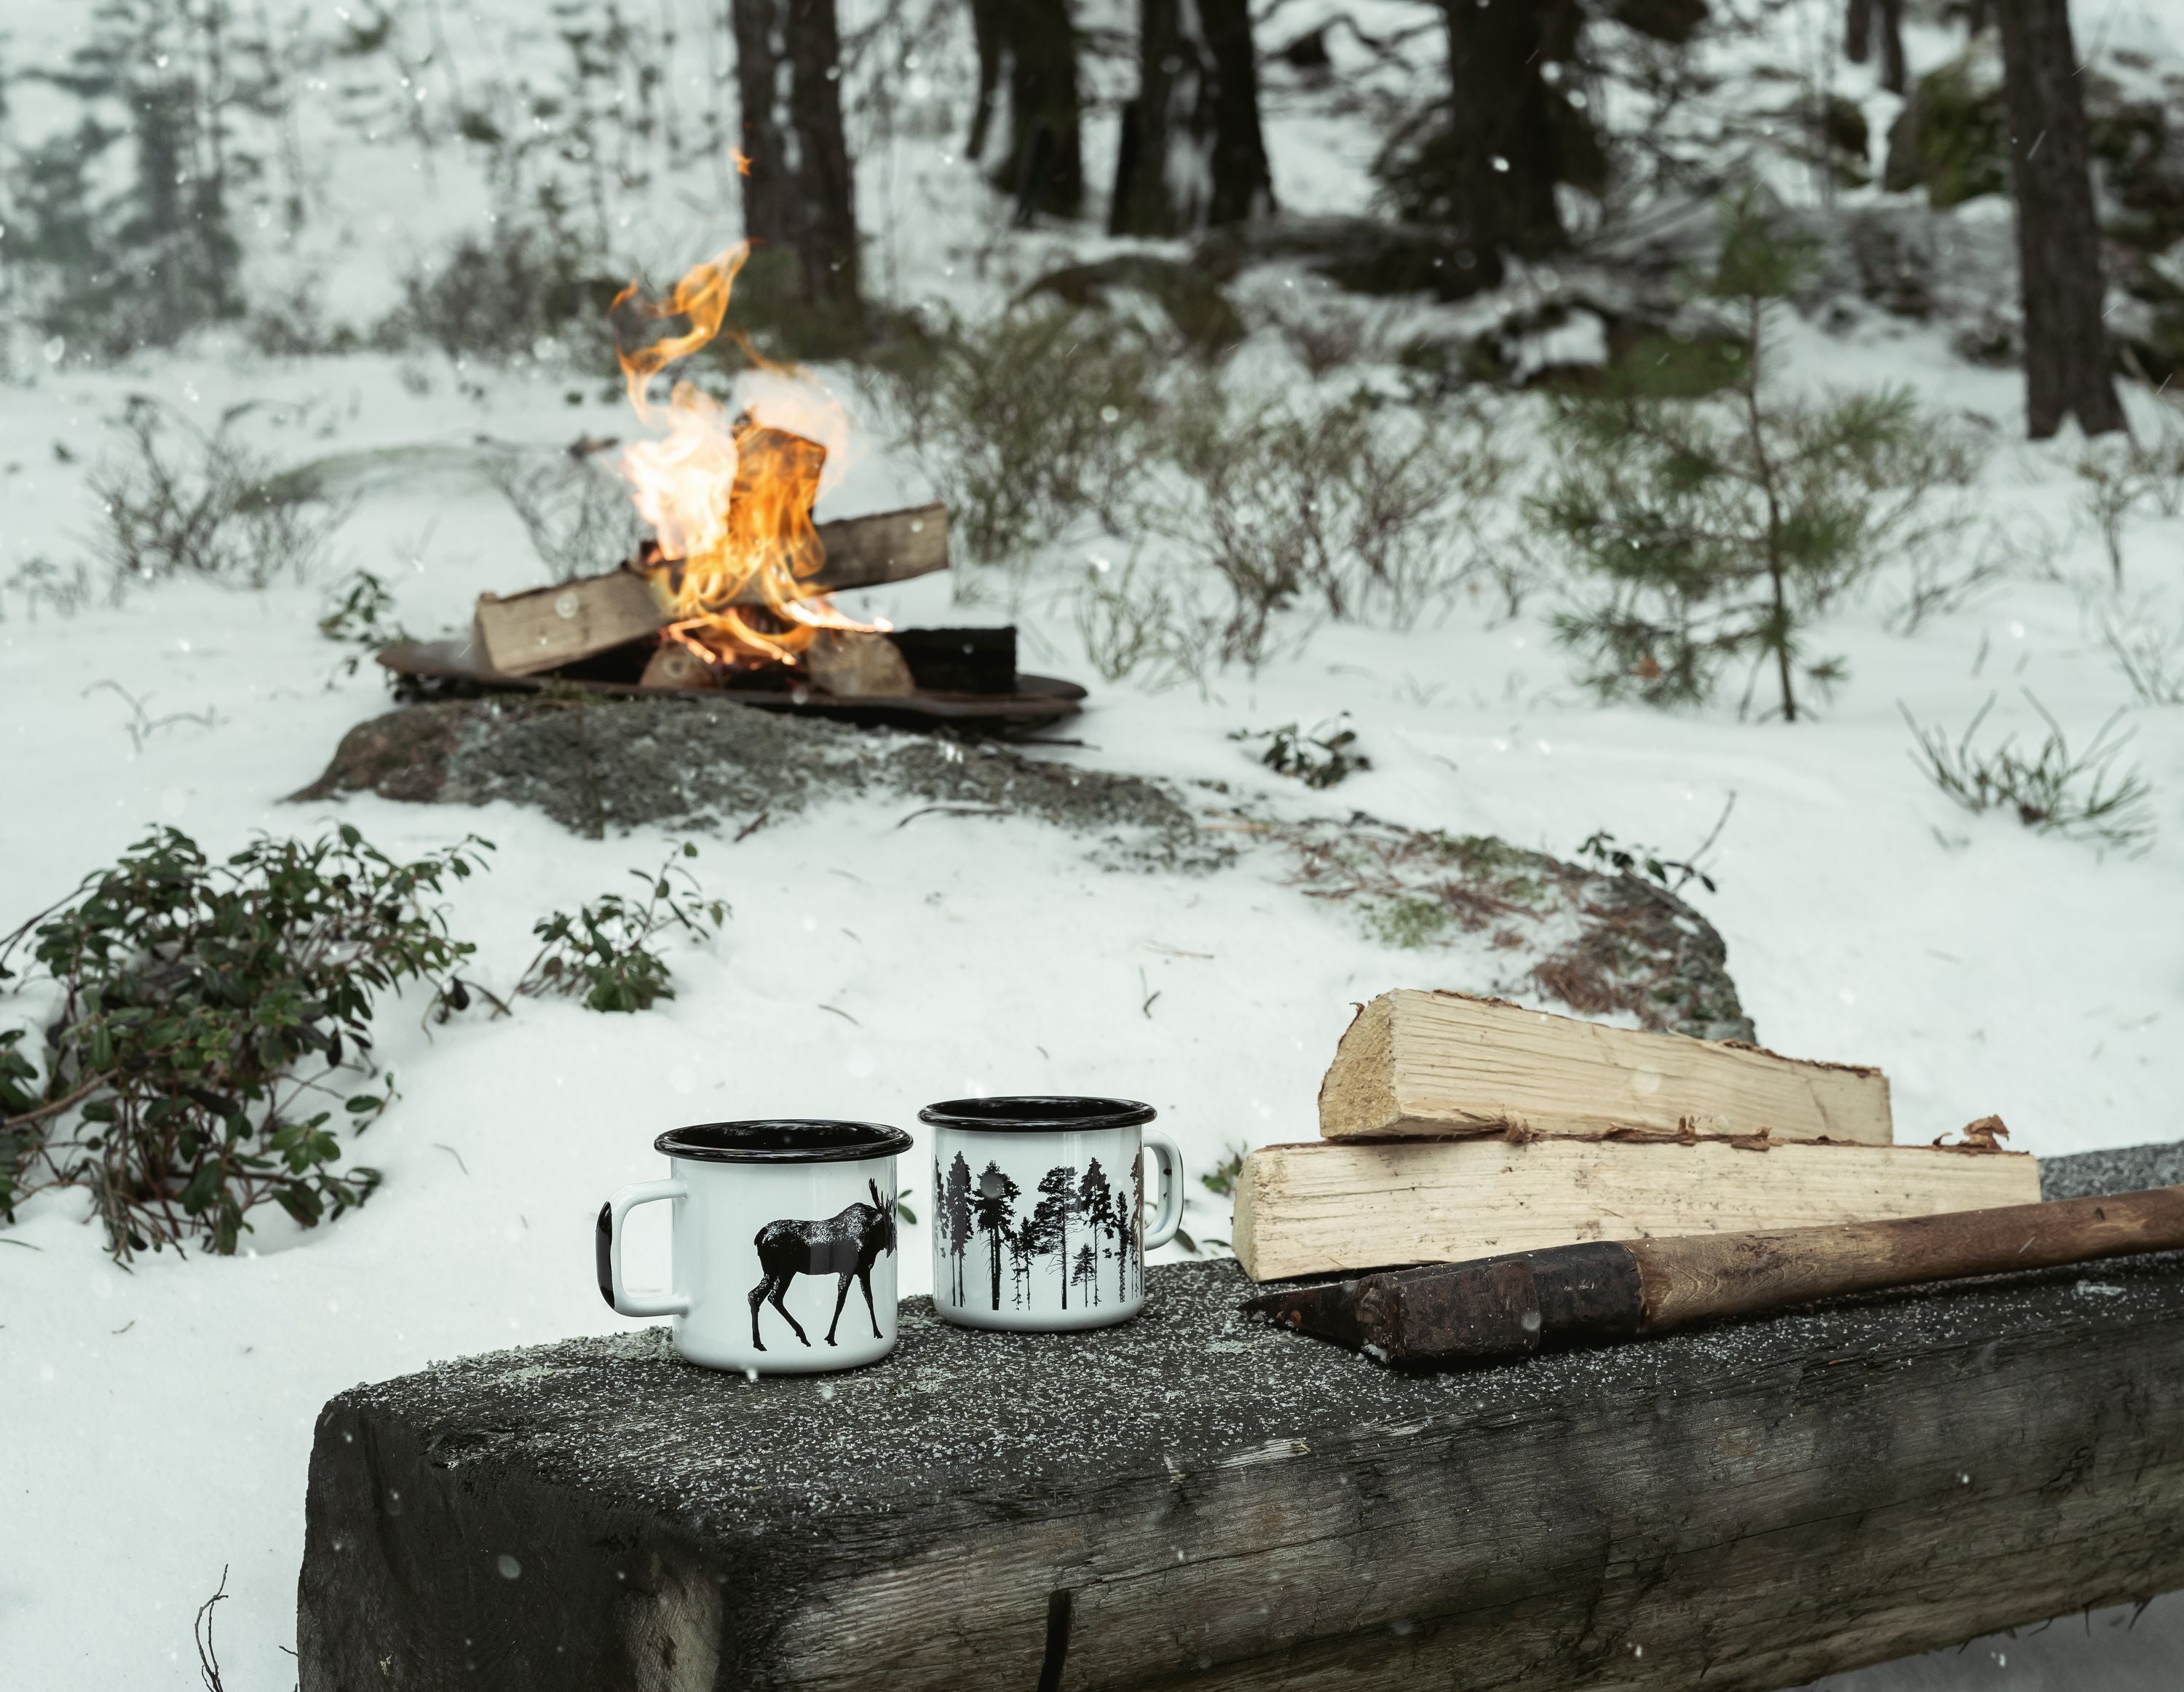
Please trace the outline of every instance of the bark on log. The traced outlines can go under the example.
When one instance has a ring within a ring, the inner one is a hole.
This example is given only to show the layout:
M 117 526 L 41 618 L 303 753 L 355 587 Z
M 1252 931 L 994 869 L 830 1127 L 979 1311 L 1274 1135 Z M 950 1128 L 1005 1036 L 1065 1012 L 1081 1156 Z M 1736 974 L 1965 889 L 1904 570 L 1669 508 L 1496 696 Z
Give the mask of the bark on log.
M 2069 414 L 2089 436 L 2127 426 L 2111 378 L 2103 319 L 2104 281 L 2088 166 L 2087 130 L 2066 0 L 2001 0 L 1999 7 L 2025 327 L 2029 435 L 2036 440 L 2053 436 Z
M 1754 1692 L 2184 1584 L 2184 1267 L 2156 1258 L 2104 1266 L 2092 1291 L 2071 1271 L 1849 1305 L 1462 1376 L 1407 1377 L 1236 1313 L 1247 1283 L 1225 1263 L 1153 1270 L 1145 1316 L 1124 1327 L 1066 1337 L 973 1333 L 938 1325 L 924 1300 L 905 1305 L 896 1355 L 856 1374 L 743 1382 L 676 1362 L 656 1331 L 477 1357 L 338 1396 L 320 1415 L 311 1467 L 298 1626 L 302 1692 L 596 1692 L 599 1688 L 1207 1688 L 1226 1692 L 1742 1689 Z
M 1124 109 L 1110 225 L 1114 234 L 1172 237 L 1270 214 L 1274 206 L 1259 114 L 1256 55 L 1248 0 L 1139 0 L 1139 92 Z

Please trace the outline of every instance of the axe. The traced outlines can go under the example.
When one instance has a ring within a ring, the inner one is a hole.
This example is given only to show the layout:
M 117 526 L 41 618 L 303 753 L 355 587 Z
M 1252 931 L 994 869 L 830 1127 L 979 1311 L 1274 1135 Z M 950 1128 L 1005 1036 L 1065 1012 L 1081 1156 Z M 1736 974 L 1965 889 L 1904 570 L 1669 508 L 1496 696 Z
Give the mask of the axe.
M 1435 1368 L 1485 1365 L 1565 1347 L 1648 1337 L 1715 1318 L 1759 1315 L 1819 1300 L 1936 1282 L 2184 1248 L 2184 1185 L 2108 1196 L 1947 1213 L 1918 1218 L 1774 1231 L 1587 1243 L 1289 1288 L 1253 1299 L 1243 1306 L 1301 1332 L 1359 1350 L 1384 1363 Z

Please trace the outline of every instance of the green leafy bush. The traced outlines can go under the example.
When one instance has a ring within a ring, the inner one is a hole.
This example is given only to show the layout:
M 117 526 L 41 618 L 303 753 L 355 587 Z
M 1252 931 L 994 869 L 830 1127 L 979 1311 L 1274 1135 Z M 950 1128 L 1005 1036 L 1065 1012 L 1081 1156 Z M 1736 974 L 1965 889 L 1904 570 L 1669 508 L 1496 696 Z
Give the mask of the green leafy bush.
M 473 838 L 413 862 L 396 863 L 347 826 L 312 843 L 263 838 L 219 864 L 177 829 L 159 827 L 61 903 L 0 942 L 0 979 L 15 978 L 8 965 L 26 945 L 32 971 L 16 989 L 52 993 L 36 1062 L 22 1049 L 31 1030 L 0 1032 L 0 1216 L 30 1194 L 62 1185 L 90 1190 L 117 1259 L 192 1240 L 218 1254 L 232 1254 L 255 1206 L 270 1200 L 306 1227 L 363 1202 L 379 1183 L 375 1170 L 341 1166 L 343 1132 L 360 1132 L 387 1106 L 393 1085 L 372 1063 L 370 1022 L 378 996 L 419 981 L 459 999 L 455 970 L 474 949 L 448 936 L 443 910 L 426 900 L 483 865 L 489 843 Z
M 1307 733 L 1293 722 L 1268 731 L 1233 731 L 1228 738 L 1243 743 L 1266 743 L 1258 760 L 1273 771 L 1302 781 L 1306 787 L 1323 790 L 1335 786 L 1353 772 L 1372 768 L 1370 758 L 1355 749 L 1357 736 L 1345 714 L 1319 724 Z
M 696 846 L 685 842 L 655 871 L 630 871 L 646 889 L 640 900 L 610 893 L 581 906 L 574 916 L 556 910 L 538 922 L 533 931 L 543 944 L 515 989 L 521 994 L 581 997 L 585 1008 L 601 1012 L 633 1012 L 649 1009 L 658 999 L 675 997 L 666 960 L 653 943 L 661 934 L 678 927 L 702 939 L 720 930 L 730 912 L 725 901 L 707 899 L 694 876 L 677 860 L 696 858 Z

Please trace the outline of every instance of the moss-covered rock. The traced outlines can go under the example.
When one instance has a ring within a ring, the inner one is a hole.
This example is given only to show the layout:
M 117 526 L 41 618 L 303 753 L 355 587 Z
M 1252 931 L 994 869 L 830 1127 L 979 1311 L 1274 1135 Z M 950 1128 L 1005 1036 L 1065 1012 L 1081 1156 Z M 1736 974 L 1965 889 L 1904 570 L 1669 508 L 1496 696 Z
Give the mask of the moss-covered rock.
M 1893 192 L 1924 186 L 1932 206 L 1940 209 L 1981 195 L 2008 192 L 2008 132 L 1999 52 L 1984 39 L 1958 58 L 1927 74 L 1917 81 L 1891 132 L 1882 186 Z

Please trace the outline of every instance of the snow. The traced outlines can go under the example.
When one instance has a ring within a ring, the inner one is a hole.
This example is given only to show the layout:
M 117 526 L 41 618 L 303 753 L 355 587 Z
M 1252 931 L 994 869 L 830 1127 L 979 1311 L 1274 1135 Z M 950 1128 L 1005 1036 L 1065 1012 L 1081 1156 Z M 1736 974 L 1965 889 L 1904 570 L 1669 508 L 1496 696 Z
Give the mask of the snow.
M 660 1172 L 651 1138 L 675 1124 L 733 1116 L 841 1115 L 904 1123 L 931 1098 L 1013 1090 L 1113 1092 L 1151 1100 L 1198 1170 L 1243 1145 L 1312 1137 L 1317 1082 L 1353 1002 L 1396 985 L 1478 985 L 1443 955 L 1386 949 L 1346 910 L 1303 897 L 1263 854 L 1209 876 L 1101 870 L 1084 842 L 1032 820 L 922 816 L 905 804 L 823 806 L 736 842 L 705 837 L 694 869 L 735 915 L 712 947 L 674 954 L 677 999 L 634 1017 L 526 1000 L 515 1017 L 426 1030 L 413 1000 L 382 1017 L 382 1045 L 404 1097 L 355 1148 L 387 1181 L 365 1210 L 307 1236 L 261 1213 L 247 1255 L 112 1265 L 79 1197 L 39 1198 L 0 1237 L 0 1428 L 12 1452 L 0 1548 L 0 1658 L 22 1688 L 172 1687 L 191 1679 L 189 1618 L 228 1570 L 220 1647 L 230 1688 L 287 1685 L 306 1458 L 316 1409 L 334 1391 L 461 1354 L 616 1328 L 593 1288 L 588 1238 L 604 1194 Z M 2047 1155 L 2173 1138 L 2184 1078 L 2184 711 L 2136 706 L 2099 643 L 2103 615 L 2175 624 L 2184 520 L 2134 519 L 2122 602 L 2076 509 L 2075 443 L 2021 446 L 2020 377 L 1958 363 L 1939 333 L 1874 318 L 1837 337 L 1786 325 L 1793 380 L 1818 385 L 1911 381 L 1931 405 L 1993 419 L 1997 444 L 1979 499 L 2045 526 L 2042 558 L 1908 637 L 1885 626 L 1892 580 L 1822 631 L 1852 678 L 1814 723 L 1598 707 L 1571 683 L 1539 598 L 1514 619 L 1482 594 L 1403 627 L 1323 627 L 1298 655 L 1197 693 L 1104 684 L 1050 756 L 1089 766 L 1269 792 L 1289 810 L 1484 832 L 1567 856 L 1596 828 L 1685 854 L 1736 796 L 1697 904 L 1727 938 L 1730 966 L 1763 1039 L 1783 1051 L 1885 1066 L 1903 1139 L 1925 1140 L 1994 1111 L 2022 1148 Z M 390 853 L 419 853 L 475 830 L 496 842 L 495 867 L 448 901 L 488 982 L 505 988 L 530 957 L 529 924 L 660 861 L 665 835 L 582 841 L 534 813 L 392 804 L 287 804 L 350 726 L 387 707 L 377 678 L 317 636 L 325 577 L 248 593 L 175 583 L 68 617 L 0 598 L 0 927 L 13 927 L 162 821 L 215 849 L 348 820 Z M 244 398 L 281 403 L 245 426 L 283 460 L 375 447 L 627 433 L 619 393 L 547 368 L 455 370 L 411 355 L 270 361 L 216 343 L 109 370 L 20 356 L 0 395 L 0 579 L 31 557 L 73 559 L 95 522 L 83 481 L 126 394 L 148 390 L 204 422 Z M 1953 809 L 1914 769 L 1900 711 L 1958 729 L 1992 693 L 1997 726 L 2035 726 L 2026 687 L 2079 739 L 2121 707 L 2161 825 L 2146 855 L 2130 859 Z M 953 120 L 900 132 L 862 181 L 880 285 L 899 298 L 989 304 L 1044 257 L 1107 250 L 1070 233 L 1000 241 L 1004 216 L 955 158 Z M 476 595 L 542 580 L 514 519 L 476 481 L 450 474 L 375 485 L 340 537 L 343 562 L 388 574 L 410 627 L 459 626 Z M 336 316 L 382 310 L 405 258 L 481 220 L 484 202 L 444 147 L 428 170 L 394 140 L 327 153 L 338 238 L 283 262 L 330 282 Z M 1825 1682 L 1838 1691 L 2170 1685 L 2184 1657 L 2184 1606 L 2168 1599 L 2135 1621 L 2127 1611 Z M 1298 110 L 1270 136 L 1278 192 L 1294 209 L 1353 209 L 1368 154 L 1354 120 Z M 1349 711 L 1373 767 L 1323 796 L 1279 783 L 1228 734 Z M 1062 593 L 1095 543 L 1058 542 L 1017 611 L 1039 670 L 1091 679 Z M 627 232 L 632 253 L 679 265 L 732 234 L 657 194 Z M 916 470 L 875 437 L 827 508 L 843 514 L 923 494 Z M 863 595 L 855 608 L 910 624 L 1006 615 L 992 604 L 960 610 L 942 577 Z M 2080 37 L 2173 47 L 2184 7 L 2081 7 Z M 529 39 L 514 5 L 456 9 L 482 39 Z M 633 1223 L 632 1279 L 665 1270 L 658 1214 Z M 905 1294 L 925 1289 L 926 1233 L 909 1227 L 899 1260 Z M 1190 1229 L 1218 1238 L 1226 1205 L 1194 1183 Z M 1242 360 L 1270 381 L 1298 379 L 1263 342 Z M 961 113 L 960 66 L 933 75 Z M 917 1156 L 903 1176 L 926 1215 Z

